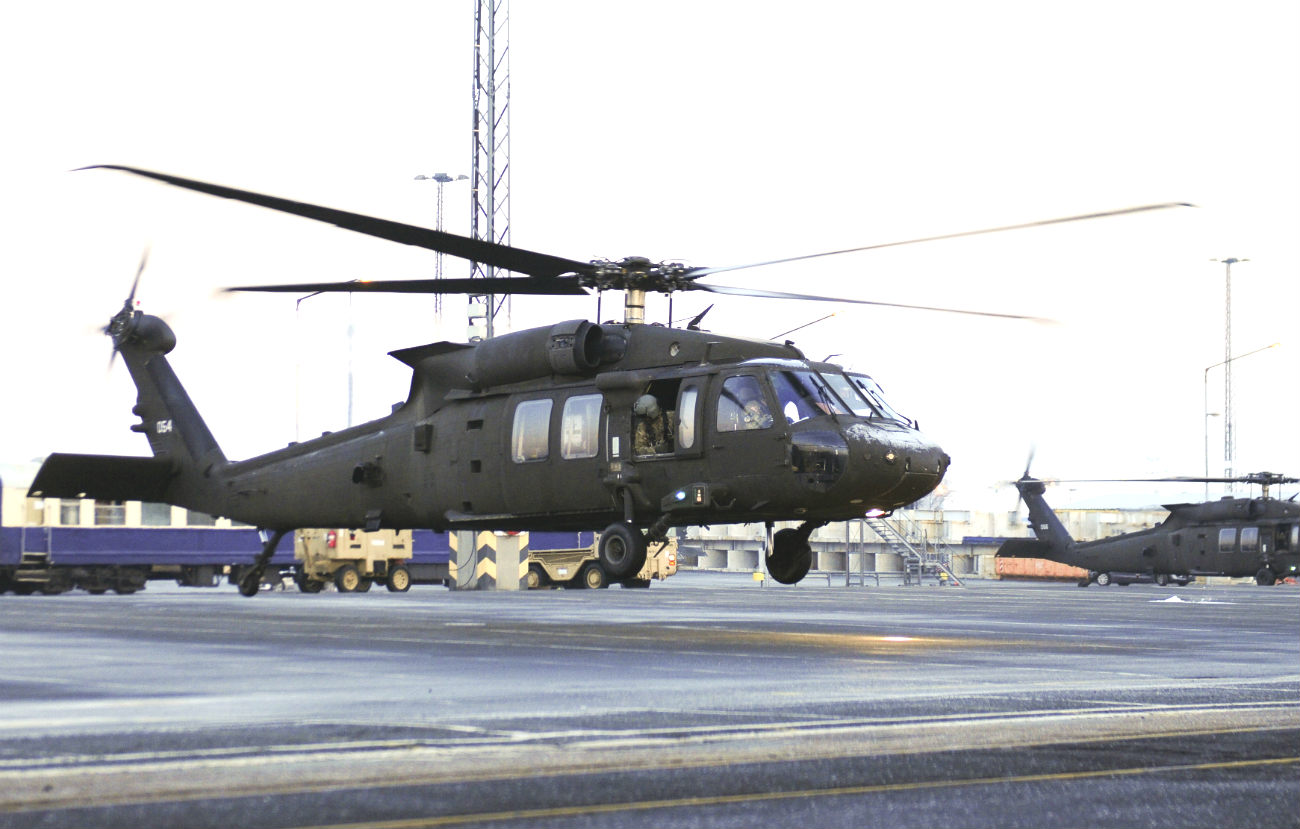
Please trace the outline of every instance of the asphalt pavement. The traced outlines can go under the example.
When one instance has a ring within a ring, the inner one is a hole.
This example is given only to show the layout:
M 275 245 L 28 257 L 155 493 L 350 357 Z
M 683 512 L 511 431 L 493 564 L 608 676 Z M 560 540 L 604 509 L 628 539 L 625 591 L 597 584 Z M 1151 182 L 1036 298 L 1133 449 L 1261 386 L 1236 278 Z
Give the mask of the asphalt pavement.
M 1246 586 L 1077 588 L 1074 584 L 970 581 L 965 587 L 844 587 L 840 576 L 789 587 L 756 584 L 747 574 L 685 573 L 646 589 L 455 592 L 427 585 L 403 594 L 266 592 L 247 600 L 230 587 L 195 589 L 156 584 L 134 596 L 0 596 L 0 826 L 428 827 L 441 826 L 1300 826 L 1300 588 Z

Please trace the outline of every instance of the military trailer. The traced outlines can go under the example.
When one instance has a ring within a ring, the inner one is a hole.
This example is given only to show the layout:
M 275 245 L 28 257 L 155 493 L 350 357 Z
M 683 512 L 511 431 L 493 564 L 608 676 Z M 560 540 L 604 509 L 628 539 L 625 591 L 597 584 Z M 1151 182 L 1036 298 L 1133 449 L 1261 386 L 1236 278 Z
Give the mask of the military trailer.
M 527 584 L 529 589 L 554 587 L 601 588 L 608 586 L 609 577 L 598 561 L 598 540 L 588 547 L 568 549 L 529 550 Z M 677 573 L 677 542 L 672 538 L 656 548 L 653 544 L 647 552 L 646 563 L 636 576 L 619 582 L 622 586 L 632 588 L 647 588 L 655 579 L 662 580 Z

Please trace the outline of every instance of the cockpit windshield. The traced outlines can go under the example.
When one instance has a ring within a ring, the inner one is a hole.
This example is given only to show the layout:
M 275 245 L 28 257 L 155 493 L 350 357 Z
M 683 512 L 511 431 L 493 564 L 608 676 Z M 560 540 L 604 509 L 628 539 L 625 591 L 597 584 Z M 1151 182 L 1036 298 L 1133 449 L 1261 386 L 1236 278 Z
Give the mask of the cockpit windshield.
M 863 393 L 844 375 L 839 373 L 823 372 L 822 376 L 851 410 L 853 414 L 860 417 L 875 418 L 883 417 L 880 411 L 870 403 Z
M 861 393 L 883 417 L 903 423 L 911 423 L 911 421 L 897 412 L 886 402 L 883 392 L 878 384 L 871 377 L 861 374 L 848 374 L 847 376 Z
M 829 414 L 848 414 L 848 410 L 832 390 L 824 379 L 814 372 L 805 370 L 772 370 L 769 375 L 779 403 L 779 409 L 789 423 L 795 423 L 815 416 Z

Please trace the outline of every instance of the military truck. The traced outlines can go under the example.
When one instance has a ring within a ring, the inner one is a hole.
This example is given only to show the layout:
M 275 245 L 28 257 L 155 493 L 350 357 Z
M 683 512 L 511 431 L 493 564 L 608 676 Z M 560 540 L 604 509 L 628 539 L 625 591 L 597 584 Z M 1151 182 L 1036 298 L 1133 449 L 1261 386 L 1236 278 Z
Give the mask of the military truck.
M 295 581 L 304 593 L 318 593 L 331 581 L 340 593 L 365 592 L 376 582 L 382 583 L 392 592 L 408 591 L 413 579 L 407 563 L 412 554 L 412 534 L 408 531 L 382 530 L 369 532 L 343 529 L 303 529 L 295 534 Z

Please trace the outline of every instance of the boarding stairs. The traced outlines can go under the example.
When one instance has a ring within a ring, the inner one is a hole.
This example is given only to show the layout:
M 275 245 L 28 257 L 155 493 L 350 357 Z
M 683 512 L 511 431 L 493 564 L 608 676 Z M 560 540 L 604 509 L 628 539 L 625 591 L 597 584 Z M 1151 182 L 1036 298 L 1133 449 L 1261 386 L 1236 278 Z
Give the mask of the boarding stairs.
M 924 528 L 904 514 L 897 514 L 892 522 L 882 517 L 866 518 L 865 522 L 885 543 L 890 550 L 902 558 L 904 565 L 904 585 L 922 584 L 925 573 L 946 573 L 948 584 L 959 587 L 962 583 L 952 569 L 952 553 L 940 540 L 931 541 Z
M 23 527 L 20 538 L 20 560 L 12 575 L 14 583 L 30 586 L 42 586 L 50 580 L 50 533 L 48 528 L 33 528 Z

